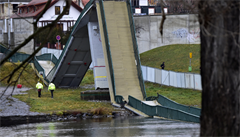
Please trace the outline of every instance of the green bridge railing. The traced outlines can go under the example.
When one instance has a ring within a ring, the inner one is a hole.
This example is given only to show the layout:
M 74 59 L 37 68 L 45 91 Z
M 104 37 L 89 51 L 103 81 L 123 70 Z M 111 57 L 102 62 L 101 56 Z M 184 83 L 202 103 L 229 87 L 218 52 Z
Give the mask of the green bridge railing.
M 47 61 L 45 60 L 51 61 L 55 64 L 56 64 L 58 60 L 54 54 L 48 53 L 47 53 L 37 56 L 36 57 L 37 60 L 42 60 Z
M 186 105 L 179 104 L 161 95 L 158 95 L 157 100 L 157 102 L 161 104 L 163 106 L 176 109 L 179 110 L 181 110 L 185 112 L 193 114 L 199 116 L 201 115 L 201 109 L 189 106 L 184 106 Z
M 20 53 L 16 53 L 10 57 L 9 60 L 11 62 L 21 62 L 26 59 L 31 55 L 28 54 Z M 0 53 L 5 53 L 3 54 L 8 55 L 11 51 L 11 50 L 7 48 L 2 45 L 0 45 Z
M 125 99 L 120 95 L 116 95 L 115 98 L 116 103 L 118 104 L 122 104 L 123 103 L 123 99 Z
M 43 78 L 47 77 L 45 75 L 45 71 L 39 63 L 37 59 L 36 60 L 36 56 L 35 59 L 33 61 L 34 66 L 37 70 L 39 72 L 43 72 Z
M 181 110 L 176 109 L 164 106 L 152 106 L 148 105 L 137 99 L 131 96 L 129 96 L 129 100 L 128 104 L 132 107 L 150 116 L 157 116 L 169 119 L 184 121 L 190 122 L 194 122 L 199 123 L 200 121 L 200 117 L 196 115 L 185 112 Z
M 49 53 L 45 53 L 47 54 L 44 54 L 34 57 L 34 59 L 29 62 L 32 63 L 33 63 L 35 68 L 36 68 L 38 72 L 43 72 L 43 77 L 48 83 L 49 81 L 44 78 L 46 78 L 45 73 L 45 71 L 39 63 L 38 60 L 52 61 L 55 65 L 56 64 L 58 60 L 55 56 L 56 55 Z M 10 57 L 9 61 L 17 63 L 17 62 L 21 62 L 28 58 L 30 56 L 29 54 L 19 53 L 15 53 L 14 55 Z M 4 53 L 6 55 L 10 53 L 12 51 L 10 50 L 5 47 L 1 45 L 0 46 L 0 53 Z
M 103 0 L 99 0 L 99 4 L 102 21 L 104 37 L 105 38 L 106 50 L 108 58 L 109 70 L 110 76 L 111 78 L 113 91 L 115 99 L 114 99 L 116 102 L 116 95 L 115 82 L 114 73 L 112 61 L 111 51 L 109 41 L 107 26 L 105 15 L 104 7 L 103 2 Z
M 146 93 L 144 83 L 142 72 L 140 59 L 139 55 L 138 44 L 137 46 L 137 41 L 135 33 L 135 28 L 132 11 L 132 7 L 130 3 L 130 0 L 128 0 L 126 1 L 128 13 L 129 19 L 129 21 L 131 33 L 133 45 L 135 58 L 137 65 L 137 70 L 138 74 L 139 82 L 141 89 L 142 94 L 145 100 L 146 96 Z
M 73 28 L 73 31 L 71 33 L 70 37 L 69 37 L 65 47 L 64 48 L 60 56 L 55 65 L 52 69 L 48 74 L 45 80 L 49 82 L 50 81 L 52 81 L 58 68 L 59 66 L 60 68 L 60 63 L 61 63 L 69 47 L 72 37 L 72 35 L 77 26 L 76 24 L 80 24 L 79 23 L 86 13 L 88 12 L 89 8 L 91 8 L 94 1 L 95 0 L 90 0 L 86 5 L 82 11 L 75 24 Z

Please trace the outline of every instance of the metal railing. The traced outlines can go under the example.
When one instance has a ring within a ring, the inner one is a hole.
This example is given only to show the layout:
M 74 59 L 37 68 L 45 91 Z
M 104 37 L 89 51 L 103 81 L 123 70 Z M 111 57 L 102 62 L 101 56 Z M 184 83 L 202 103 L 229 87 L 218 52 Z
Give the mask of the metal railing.
M 73 28 L 73 31 L 71 33 L 70 37 L 69 37 L 65 47 L 64 48 L 58 60 L 55 65 L 52 69 L 48 74 L 46 78 L 47 81 L 52 81 L 55 75 L 57 70 L 58 70 L 58 67 L 60 67 L 60 63 L 61 63 L 64 57 L 65 56 L 70 44 L 72 37 L 72 35 L 77 26 L 83 17 L 86 13 L 87 11 L 88 13 L 89 8 L 93 6 L 92 5 L 94 1 L 95 0 L 90 0 L 86 5 L 82 11 Z
M 103 0 L 100 0 L 99 3 L 101 15 L 101 17 L 103 28 L 104 38 L 105 40 L 106 50 L 108 58 L 109 69 L 110 73 L 109 71 L 110 74 L 112 86 L 115 99 L 113 100 L 116 100 L 116 91 L 115 86 L 114 73 L 112 61 L 111 51 L 109 41 L 107 27 L 106 21 L 104 8 L 103 4 Z
M 139 82 L 141 89 L 142 94 L 145 100 L 146 96 L 146 92 L 145 89 L 144 82 L 142 74 L 141 65 L 139 54 L 138 48 L 137 41 L 135 33 L 135 27 L 133 17 L 132 15 L 132 11 L 131 7 L 132 9 L 130 2 L 130 0 L 128 0 L 126 1 L 128 13 L 129 19 L 129 21 L 131 33 L 133 45 L 135 58 L 136 64 L 138 75 Z
M 49 82 L 49 81 L 45 75 L 45 71 L 39 63 L 38 60 L 43 60 L 52 61 L 55 65 L 58 60 L 57 59 L 53 54 L 49 53 L 48 54 L 44 54 L 39 56 L 34 57 L 30 62 L 31 62 L 35 65 L 34 66 L 38 72 L 43 72 L 43 77 L 45 80 L 45 81 Z M 11 57 L 10 57 L 9 61 L 17 63 L 15 62 L 21 62 L 28 58 L 31 55 L 27 54 L 21 53 L 16 53 Z M 0 52 L 6 54 L 6 55 L 10 53 L 12 51 L 10 50 L 5 47 L 1 45 L 0 46 Z M 54 67 L 52 70 L 54 70 L 55 66 Z
M 42 72 L 41 71 L 43 72 L 43 78 L 47 77 L 45 75 L 45 71 L 41 65 L 39 63 L 36 57 L 35 57 L 33 61 L 34 67 L 36 68 L 38 72 Z
M 179 104 L 161 95 L 158 95 L 157 100 L 157 102 L 161 104 L 163 106 L 176 109 L 179 110 L 181 110 L 185 112 L 190 113 L 195 115 L 200 116 L 201 112 L 201 109 L 190 106 L 186 106 L 181 104 Z
M 55 64 L 56 64 L 58 60 L 55 56 L 54 54 L 50 53 L 47 53 L 37 56 L 36 57 L 37 60 L 42 60 L 47 61 L 45 60 L 50 61 L 51 61 Z
M 196 115 L 188 113 L 184 111 L 175 109 L 173 108 L 162 106 L 152 106 L 148 105 L 137 99 L 131 96 L 129 96 L 129 100 L 128 105 L 129 105 L 134 108 L 139 110 L 140 111 L 150 116 L 157 116 L 169 119 L 185 121 L 190 122 L 194 122 L 199 123 L 200 121 L 200 117 Z

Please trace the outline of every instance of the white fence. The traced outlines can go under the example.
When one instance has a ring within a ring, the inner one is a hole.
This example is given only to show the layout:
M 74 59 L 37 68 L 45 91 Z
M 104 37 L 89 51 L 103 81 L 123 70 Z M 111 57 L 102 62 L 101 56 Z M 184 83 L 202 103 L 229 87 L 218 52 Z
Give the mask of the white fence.
M 202 90 L 201 77 L 201 75 L 200 74 L 188 73 L 176 72 L 163 70 L 155 68 L 153 68 L 145 66 L 141 66 L 142 68 L 143 78 L 146 82 L 147 81 L 164 85 L 176 87 L 181 88 L 186 88 L 191 89 Z

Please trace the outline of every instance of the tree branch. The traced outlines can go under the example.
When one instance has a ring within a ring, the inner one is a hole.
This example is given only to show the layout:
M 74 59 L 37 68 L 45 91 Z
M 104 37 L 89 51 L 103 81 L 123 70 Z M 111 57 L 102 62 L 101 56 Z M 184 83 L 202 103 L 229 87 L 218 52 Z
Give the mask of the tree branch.
M 162 43 L 163 41 L 163 28 L 164 22 L 166 18 L 166 16 L 164 12 L 163 5 L 163 1 L 161 0 L 161 5 L 162 15 L 162 19 L 160 24 L 159 31 L 161 35 L 162 39 Z

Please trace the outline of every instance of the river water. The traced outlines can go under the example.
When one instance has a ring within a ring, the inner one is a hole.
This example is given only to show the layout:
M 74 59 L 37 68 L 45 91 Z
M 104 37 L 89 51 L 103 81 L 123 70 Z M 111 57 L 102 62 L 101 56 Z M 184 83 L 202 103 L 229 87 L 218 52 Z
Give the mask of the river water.
M 78 119 L 73 121 L 53 122 L 36 123 L 26 124 L 8 127 L 0 127 L 0 136 L 31 136 L 29 137 L 36 136 L 44 136 L 57 137 L 62 136 L 67 137 L 76 136 L 99 137 L 116 137 L 120 136 L 129 137 L 156 137 L 161 136 L 159 137 L 166 136 L 173 137 L 177 136 L 182 137 L 182 136 L 186 137 L 188 136 L 190 137 L 199 136 L 200 128 L 200 124 L 196 123 L 191 123 L 176 121 L 165 120 L 154 118 L 146 118 L 140 117 L 134 116 L 136 117 L 125 117 L 111 118 L 89 119 Z

